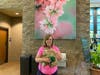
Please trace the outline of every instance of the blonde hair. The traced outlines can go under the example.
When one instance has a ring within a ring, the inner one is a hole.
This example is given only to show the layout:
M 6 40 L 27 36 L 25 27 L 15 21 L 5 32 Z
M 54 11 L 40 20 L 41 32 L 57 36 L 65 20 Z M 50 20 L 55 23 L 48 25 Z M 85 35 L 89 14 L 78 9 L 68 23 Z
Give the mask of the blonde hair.
M 51 34 L 47 34 L 44 38 L 43 42 L 43 46 L 46 47 L 48 47 L 46 43 L 46 40 L 48 40 L 50 36 L 51 38 L 52 36 L 52 42 L 51 46 L 53 46 L 53 36 Z

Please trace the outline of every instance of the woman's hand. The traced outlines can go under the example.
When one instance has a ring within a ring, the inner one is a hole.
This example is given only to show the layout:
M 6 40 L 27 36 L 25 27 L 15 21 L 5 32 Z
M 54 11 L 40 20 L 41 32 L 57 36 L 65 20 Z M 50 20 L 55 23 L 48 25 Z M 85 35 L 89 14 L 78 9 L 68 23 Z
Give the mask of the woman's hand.
M 57 60 L 61 60 L 62 58 L 60 51 L 56 51 L 53 49 L 50 50 L 53 51 L 55 53 Z
M 45 62 L 49 63 L 50 61 L 51 60 L 47 57 L 44 57 L 36 56 L 35 61 L 38 62 Z
M 47 57 L 42 57 L 43 62 L 47 62 L 50 63 L 50 59 Z

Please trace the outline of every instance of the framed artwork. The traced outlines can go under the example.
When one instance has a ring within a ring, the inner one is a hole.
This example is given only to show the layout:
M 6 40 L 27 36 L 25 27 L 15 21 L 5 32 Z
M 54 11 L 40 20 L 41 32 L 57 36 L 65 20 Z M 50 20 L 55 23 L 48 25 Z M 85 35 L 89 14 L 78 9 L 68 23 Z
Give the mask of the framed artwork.
M 41 39 L 47 34 L 52 34 L 55 40 L 56 39 L 75 39 L 76 37 L 76 0 L 35 0 L 35 24 L 34 29 L 35 27 L 34 35 L 35 39 Z

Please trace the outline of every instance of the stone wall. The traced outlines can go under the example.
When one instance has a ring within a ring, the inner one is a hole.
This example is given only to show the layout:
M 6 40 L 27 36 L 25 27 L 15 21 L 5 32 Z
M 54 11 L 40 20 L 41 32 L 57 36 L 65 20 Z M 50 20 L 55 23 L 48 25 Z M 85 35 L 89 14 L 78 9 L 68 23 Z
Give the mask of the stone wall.
M 12 9 L 17 9 L 15 10 L 19 9 L 22 10 L 23 6 L 23 1 L 25 0 L 0 0 L 0 9 L 7 9 L 11 8 Z
M 68 60 L 67 63 L 67 68 L 63 70 L 60 73 L 59 71 L 59 75 L 75 75 L 76 73 L 76 69 L 79 65 L 81 69 L 81 67 L 82 67 L 81 64 L 85 66 L 84 67 L 87 67 L 83 64 L 81 63 L 84 61 L 82 51 L 81 42 L 80 38 L 83 37 L 87 37 L 85 38 L 89 39 L 89 8 L 90 10 L 89 0 L 76 0 L 77 5 L 76 10 L 77 8 L 76 14 L 76 18 L 77 22 L 76 27 L 77 28 L 76 32 L 77 38 L 73 40 L 55 40 L 56 45 L 60 48 L 61 52 L 66 52 Z M 32 0 L 26 0 L 24 1 L 23 16 L 23 49 L 22 54 L 33 54 L 33 56 L 35 56 L 39 47 L 41 46 L 42 40 L 34 40 L 34 36 L 33 38 L 34 32 L 34 1 Z M 89 75 L 87 69 L 85 68 L 86 69 L 82 71 L 82 69 L 81 71 L 83 72 L 79 75 Z
M 75 35 L 77 36 L 76 39 L 72 40 L 55 40 L 55 44 L 60 48 L 61 52 L 66 52 L 68 61 L 66 62 L 67 64 L 67 68 L 63 70 L 60 71 L 62 72 L 59 72 L 59 75 L 76 75 L 74 74 L 78 75 L 77 72 L 78 71 L 80 71 L 80 75 L 89 75 L 87 69 L 85 68 L 86 66 L 87 65 L 83 63 L 84 59 L 83 58 L 81 41 L 80 38 L 83 37 L 87 37 L 85 38 L 89 39 L 89 15 L 90 3 L 89 5 L 90 0 L 76 0 L 77 7 L 75 8 L 77 9 L 76 14 L 76 18 L 77 22 L 76 27 L 77 28 L 76 31 L 77 34 Z M 34 40 L 34 36 L 33 38 L 34 32 L 34 0 L 0 0 L 0 8 L 3 9 L 10 9 L 8 8 L 16 9 L 14 8 L 18 9 L 22 9 L 23 7 L 23 30 L 22 34 L 23 40 L 22 38 L 23 42 L 23 45 L 22 54 L 33 54 L 31 55 L 35 56 L 39 47 L 41 46 L 42 40 Z

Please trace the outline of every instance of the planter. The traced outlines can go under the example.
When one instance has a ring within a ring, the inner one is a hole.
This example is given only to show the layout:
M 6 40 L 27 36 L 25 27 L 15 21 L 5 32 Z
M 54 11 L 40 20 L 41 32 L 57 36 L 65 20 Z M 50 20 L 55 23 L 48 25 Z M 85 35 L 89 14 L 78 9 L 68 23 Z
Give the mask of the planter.
M 100 75 L 100 69 L 92 68 L 90 68 L 90 72 L 91 74 L 89 75 Z

